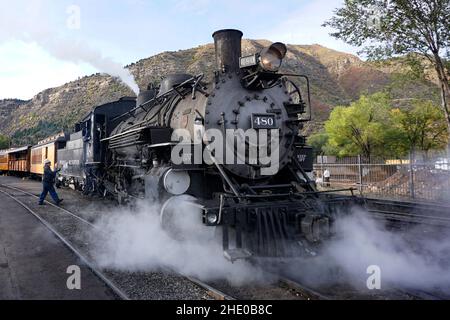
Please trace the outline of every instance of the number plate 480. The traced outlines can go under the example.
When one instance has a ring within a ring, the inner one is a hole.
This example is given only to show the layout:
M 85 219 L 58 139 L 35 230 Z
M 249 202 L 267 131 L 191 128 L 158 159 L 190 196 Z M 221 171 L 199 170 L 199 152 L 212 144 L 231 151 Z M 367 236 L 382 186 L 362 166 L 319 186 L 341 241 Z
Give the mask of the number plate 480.
M 277 128 L 275 114 L 252 114 L 252 128 L 255 129 L 275 129 Z

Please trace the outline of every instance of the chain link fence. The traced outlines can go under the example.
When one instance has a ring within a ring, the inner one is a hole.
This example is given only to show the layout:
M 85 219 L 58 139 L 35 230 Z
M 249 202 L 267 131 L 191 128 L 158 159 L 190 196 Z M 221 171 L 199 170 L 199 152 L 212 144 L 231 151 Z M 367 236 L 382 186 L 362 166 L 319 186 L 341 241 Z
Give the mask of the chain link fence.
M 361 156 L 341 158 L 326 156 L 318 156 L 314 168 L 314 174 L 318 187 L 323 190 L 349 188 L 354 188 L 366 196 L 374 196 L 392 199 L 410 199 L 427 200 L 443 202 L 450 202 L 450 160 L 447 156 L 435 157 L 431 160 L 421 161 L 409 159 L 365 159 Z

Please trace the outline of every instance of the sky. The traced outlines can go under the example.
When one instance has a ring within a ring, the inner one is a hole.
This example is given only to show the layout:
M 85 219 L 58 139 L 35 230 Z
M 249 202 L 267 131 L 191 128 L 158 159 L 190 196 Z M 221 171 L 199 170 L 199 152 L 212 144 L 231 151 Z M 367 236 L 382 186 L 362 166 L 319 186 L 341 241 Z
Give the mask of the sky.
M 186 49 L 212 42 L 212 33 L 218 29 L 231 28 L 243 30 L 244 38 L 280 41 L 291 44 L 318 44 L 344 52 L 356 53 L 357 49 L 329 36 L 330 30 L 321 26 L 323 22 L 331 17 L 334 9 L 342 6 L 343 0 L 151 0 L 0 0 L 0 99 L 9 98 L 29 99 L 46 88 L 58 86 L 83 76 L 98 72 L 106 72 L 130 82 L 130 75 L 121 67 L 136 61 L 162 52 Z

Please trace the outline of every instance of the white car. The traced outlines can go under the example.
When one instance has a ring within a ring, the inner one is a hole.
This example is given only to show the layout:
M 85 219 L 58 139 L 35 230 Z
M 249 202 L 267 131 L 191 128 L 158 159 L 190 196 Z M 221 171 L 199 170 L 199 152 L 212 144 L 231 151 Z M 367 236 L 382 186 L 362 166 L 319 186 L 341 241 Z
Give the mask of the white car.
M 450 159 L 442 158 L 438 158 L 438 159 L 435 163 L 435 169 L 450 171 Z

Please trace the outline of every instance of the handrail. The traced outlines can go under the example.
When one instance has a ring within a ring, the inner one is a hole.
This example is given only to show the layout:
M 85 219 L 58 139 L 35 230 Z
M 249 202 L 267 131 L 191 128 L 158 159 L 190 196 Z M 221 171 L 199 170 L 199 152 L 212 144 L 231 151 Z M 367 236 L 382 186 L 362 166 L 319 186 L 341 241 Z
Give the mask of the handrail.
M 312 119 L 312 107 L 311 102 L 310 85 L 310 81 L 308 76 L 300 74 L 284 73 L 283 72 L 282 76 L 287 77 L 296 77 L 303 78 L 306 80 L 307 88 L 307 95 L 309 110 L 309 118 L 307 119 L 303 119 L 301 120 L 307 121 L 311 121 Z M 300 91 L 298 88 L 297 89 Z

